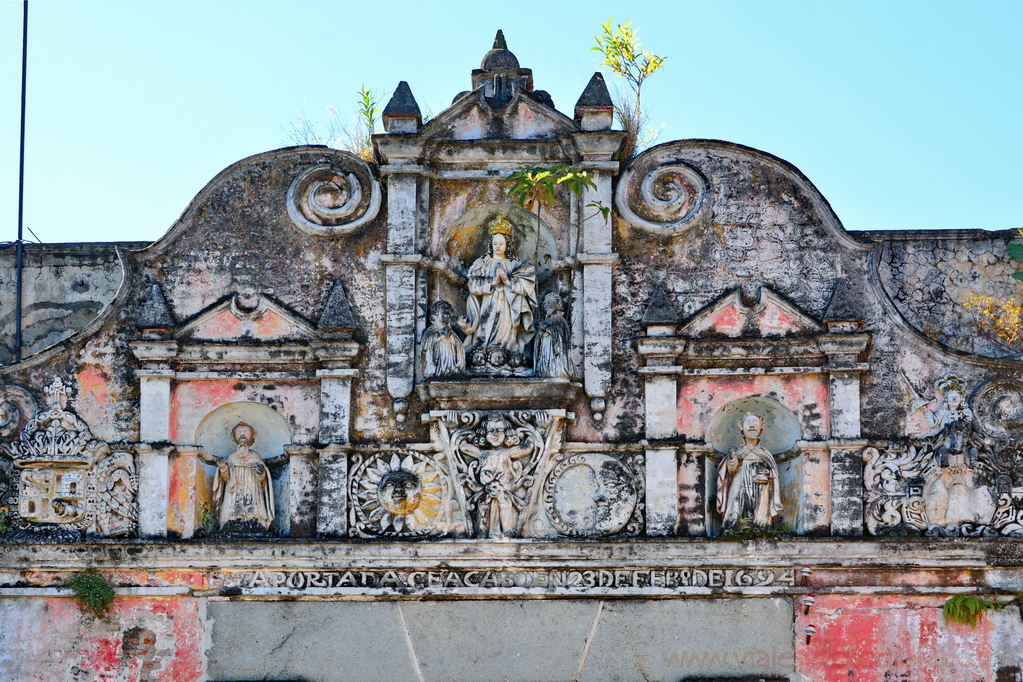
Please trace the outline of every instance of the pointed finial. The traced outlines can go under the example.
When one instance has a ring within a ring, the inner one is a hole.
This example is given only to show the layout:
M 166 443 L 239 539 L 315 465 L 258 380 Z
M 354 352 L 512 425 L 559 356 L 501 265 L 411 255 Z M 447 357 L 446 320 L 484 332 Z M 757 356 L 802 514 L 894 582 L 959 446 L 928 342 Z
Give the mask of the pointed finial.
M 652 289 L 641 324 L 644 328 L 654 326 L 674 326 L 682 322 L 681 317 L 667 293 L 662 283 L 657 282 Z
M 422 122 L 421 112 L 409 86 L 406 81 L 400 81 L 395 91 L 382 113 L 382 122 L 387 133 L 415 133 Z
M 603 76 L 600 72 L 596 72 L 591 78 L 575 106 L 575 120 L 583 131 L 602 130 L 610 130 L 613 124 L 614 105 Z
M 327 331 L 350 332 L 356 330 L 357 326 L 348 300 L 341 282 L 335 281 L 332 286 L 331 292 L 317 325 L 321 331 Z
M 508 49 L 504 35 L 502 30 L 498 29 L 496 34 L 493 45 L 493 49 Z

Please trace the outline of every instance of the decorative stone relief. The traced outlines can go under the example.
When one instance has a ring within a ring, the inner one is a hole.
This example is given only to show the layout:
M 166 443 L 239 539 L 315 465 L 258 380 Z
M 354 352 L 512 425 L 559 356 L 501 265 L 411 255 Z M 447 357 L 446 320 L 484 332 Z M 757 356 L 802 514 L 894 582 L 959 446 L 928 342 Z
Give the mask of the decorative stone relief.
M 551 524 L 560 534 L 570 536 L 640 535 L 643 529 L 643 486 L 639 472 L 643 464 L 643 455 L 635 455 L 626 460 L 602 453 L 560 453 L 553 458 L 551 471 L 544 484 L 543 493 L 544 509 Z
M 0 390 L 0 442 L 9 442 L 17 439 L 21 432 L 38 409 L 36 399 L 29 391 L 22 387 L 14 385 L 1 385 Z
M 564 316 L 564 306 L 561 296 L 553 292 L 546 295 L 543 300 L 544 319 L 538 326 L 535 345 L 535 375 L 539 377 L 571 379 L 575 375 L 570 356 L 571 332 L 567 321 Z
M 1020 465 L 1019 443 L 1015 441 L 990 442 L 976 429 L 974 412 L 965 403 L 966 383 L 956 375 L 945 375 L 935 382 L 936 399 L 928 401 L 922 398 L 914 401 L 914 410 L 922 410 L 934 433 L 928 437 L 882 447 L 868 447 L 864 451 L 865 518 L 868 532 L 875 535 L 921 533 L 936 537 L 1023 534 L 1020 511 L 1023 506 L 1023 472 Z M 978 393 L 976 401 L 988 418 L 997 410 L 998 400 L 983 391 Z
M 367 537 L 384 536 L 407 538 L 444 535 L 465 532 L 465 527 L 458 517 L 453 486 L 450 478 L 444 471 L 443 455 L 437 458 L 428 454 L 408 451 L 392 453 L 352 454 L 350 486 L 351 513 L 351 530 L 354 535 Z
M 1000 438 L 1023 438 L 1023 383 L 1015 379 L 1003 378 L 986 383 L 978 389 L 973 399 L 977 423 L 986 434 Z
M 711 204 L 707 182 L 700 171 L 680 159 L 674 144 L 663 144 L 646 151 L 633 160 L 619 181 L 615 195 L 615 205 L 621 215 L 631 226 L 649 233 L 661 236 L 677 236 L 696 224 L 699 218 L 706 214 Z
M 0 446 L 11 459 L 18 478 L 12 501 L 12 524 L 16 530 L 31 532 L 73 531 L 109 536 L 130 535 L 136 533 L 138 516 L 137 496 L 138 484 L 133 452 L 112 450 L 110 445 L 93 438 L 86 423 L 67 407 L 69 389 L 58 376 L 45 390 L 48 406 L 28 420 L 17 441 Z M 23 401 L 17 409 L 24 409 Z
M 375 218 L 379 211 L 381 203 L 381 192 L 379 183 L 373 175 L 369 165 L 356 156 L 345 152 L 337 152 L 331 163 L 314 166 L 299 174 L 289 188 L 286 199 L 289 216 L 298 227 L 311 234 L 328 234 L 339 235 L 350 234 Z
M 777 463 L 768 449 L 759 443 L 766 424 L 765 419 L 757 414 L 749 412 L 738 422 L 743 438 L 743 444 L 730 450 L 718 465 L 716 493 L 716 510 L 722 517 L 722 529 L 726 531 L 750 527 L 762 529 L 768 529 L 783 509 L 780 492 L 781 488 Z
M 472 537 L 530 536 L 534 530 L 531 523 L 540 512 L 538 480 L 547 472 L 549 456 L 564 413 L 559 411 L 500 411 L 488 412 L 469 411 L 433 413 L 435 445 L 446 454 L 454 478 L 461 484 L 456 490 L 461 508 L 465 510 L 467 532 Z

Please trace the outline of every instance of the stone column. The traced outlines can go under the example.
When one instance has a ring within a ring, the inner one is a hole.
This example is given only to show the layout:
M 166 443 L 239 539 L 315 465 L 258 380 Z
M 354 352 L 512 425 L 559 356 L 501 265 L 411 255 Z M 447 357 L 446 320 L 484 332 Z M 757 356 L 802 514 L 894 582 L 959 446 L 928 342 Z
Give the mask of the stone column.
M 603 400 L 611 386 L 611 321 L 612 270 L 618 256 L 612 252 L 612 230 L 610 222 L 597 210 L 586 205 L 597 203 L 606 208 L 612 208 L 612 177 L 618 170 L 618 162 L 614 160 L 624 133 L 609 130 L 612 119 L 606 112 L 606 88 L 601 78 L 599 84 L 591 81 L 576 107 L 576 118 L 583 132 L 574 133 L 575 147 L 581 159 L 579 166 L 591 175 L 595 187 L 585 188 L 580 199 L 579 219 L 581 226 L 581 238 L 577 259 L 582 264 L 584 357 L 583 362 L 583 382 L 596 419 L 603 410 Z
M 863 472 L 862 452 L 867 445 L 867 441 L 842 440 L 832 443 L 830 480 L 831 486 L 831 534 L 838 536 L 860 536 L 864 535 Z
M 380 171 L 387 176 L 387 252 L 382 259 L 385 268 L 386 382 L 388 392 L 394 399 L 405 399 L 412 392 L 414 385 L 415 335 L 417 311 L 416 290 L 417 263 L 421 258 L 417 251 L 417 214 L 420 204 L 418 195 L 419 177 L 424 170 L 418 163 L 424 143 L 411 134 L 378 136 L 373 142 L 385 162 Z M 389 126 L 402 122 L 396 119 L 389 122 Z
M 342 537 L 347 535 L 347 479 L 349 446 L 341 444 L 331 444 L 319 449 L 318 503 L 317 507 L 316 530 L 317 535 Z
M 289 537 L 315 537 L 317 532 L 317 511 L 319 496 L 317 480 L 319 454 L 315 448 L 306 446 L 285 445 L 285 451 L 289 456 L 289 492 L 290 502 Z
M 211 504 L 209 491 L 202 462 L 198 457 L 199 447 L 194 445 L 177 445 L 170 463 L 170 474 L 168 500 L 168 534 L 174 537 L 191 538 L 202 525 L 203 504 Z
M 861 435 L 860 413 L 861 391 L 861 374 L 869 370 L 869 364 L 859 362 L 869 344 L 870 336 L 861 332 L 863 322 L 852 320 L 826 320 L 829 334 L 819 337 L 818 342 L 828 361 L 824 369 L 829 373 L 830 449 L 830 473 L 828 482 L 830 490 L 830 526 L 832 535 L 847 536 L 863 535 L 863 465 L 861 452 L 867 443 L 858 440 Z
M 647 535 L 656 536 L 675 535 L 679 529 L 679 486 L 682 475 L 679 468 L 679 450 L 677 441 L 677 385 L 675 359 L 685 343 L 668 337 L 676 332 L 673 325 L 653 325 L 647 327 L 647 337 L 638 342 L 639 355 L 647 364 L 640 371 L 644 378 L 645 432 L 649 445 L 645 451 L 646 467 L 646 523 Z
M 321 443 L 348 443 L 351 417 L 351 403 L 352 379 L 358 375 L 358 369 L 324 369 L 316 371 L 321 385 L 320 408 L 320 434 L 319 439 Z
M 687 446 L 679 457 L 678 481 L 679 497 L 679 512 L 678 535 L 696 537 L 705 536 L 707 532 L 706 513 L 706 491 L 707 487 L 706 476 L 706 454 L 702 451 L 690 451 Z
M 169 463 L 169 454 L 172 448 L 154 448 L 146 443 L 140 443 L 135 447 L 139 479 L 138 501 L 139 513 L 138 525 L 140 537 L 166 537 L 168 529 L 168 495 L 170 474 Z
M 171 380 L 176 372 L 170 369 L 158 370 L 148 370 L 140 369 L 135 374 L 139 378 L 140 392 L 140 409 L 139 413 L 140 427 L 140 441 L 148 443 L 170 442 L 170 414 Z
M 800 443 L 801 471 L 802 475 L 800 521 L 798 532 L 811 535 L 827 534 L 830 523 L 831 509 L 830 450 L 817 443 Z

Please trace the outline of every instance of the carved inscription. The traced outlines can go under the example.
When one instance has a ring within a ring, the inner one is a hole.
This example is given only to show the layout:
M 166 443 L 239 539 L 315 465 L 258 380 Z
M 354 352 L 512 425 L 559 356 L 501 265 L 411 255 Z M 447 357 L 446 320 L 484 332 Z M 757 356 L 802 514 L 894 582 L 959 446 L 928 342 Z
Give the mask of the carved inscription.
M 308 590 L 312 588 L 374 590 L 397 590 L 403 593 L 439 589 L 501 590 L 515 588 L 550 590 L 562 588 L 575 591 L 598 590 L 631 590 L 649 588 L 673 590 L 685 588 L 795 587 L 795 570 L 753 567 L 743 568 L 716 568 L 595 569 L 527 570 L 431 570 L 401 569 L 384 570 L 286 571 L 263 570 L 216 573 L 211 580 L 212 587 L 221 588 L 281 588 L 291 590 Z

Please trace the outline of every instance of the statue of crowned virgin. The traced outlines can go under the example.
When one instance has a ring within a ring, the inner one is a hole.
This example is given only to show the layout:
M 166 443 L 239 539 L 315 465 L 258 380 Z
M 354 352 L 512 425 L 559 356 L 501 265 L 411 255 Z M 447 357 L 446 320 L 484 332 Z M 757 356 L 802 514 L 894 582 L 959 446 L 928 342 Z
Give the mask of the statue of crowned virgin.
M 471 368 L 497 368 L 510 367 L 512 371 L 525 366 L 535 332 L 534 318 L 537 302 L 537 289 L 536 274 L 532 265 L 523 263 L 514 256 L 512 241 L 512 224 L 499 215 L 487 224 L 489 239 L 488 253 L 472 263 L 468 273 L 469 294 L 466 306 L 466 316 L 458 319 L 458 326 L 465 335 L 464 348 Z

